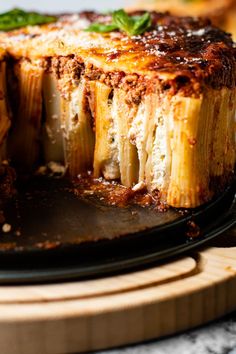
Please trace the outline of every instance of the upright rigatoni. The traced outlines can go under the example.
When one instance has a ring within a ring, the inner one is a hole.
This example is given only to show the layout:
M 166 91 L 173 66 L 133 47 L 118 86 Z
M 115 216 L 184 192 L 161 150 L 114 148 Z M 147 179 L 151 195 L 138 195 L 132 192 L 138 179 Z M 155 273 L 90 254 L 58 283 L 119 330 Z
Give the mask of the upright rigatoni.
M 120 177 L 121 183 L 127 187 L 131 187 L 138 182 L 139 174 L 139 162 L 136 144 L 135 143 L 130 136 L 130 131 L 132 123 L 134 117 L 137 112 L 137 105 L 128 105 L 126 101 L 126 92 L 120 89 L 115 89 L 114 92 L 111 111 L 114 123 L 116 133 L 117 137 L 118 156 L 120 172 Z
M 45 114 L 43 128 L 43 137 L 44 159 L 46 163 L 53 161 L 59 163 L 64 163 L 64 142 L 63 133 L 61 125 L 61 95 L 57 87 L 57 81 L 54 73 L 49 73 L 45 72 L 43 76 L 43 101 L 45 110 Z
M 11 134 L 9 140 L 9 146 L 10 156 L 15 165 L 22 170 L 31 170 L 37 164 L 39 156 L 41 140 L 41 129 L 42 107 L 42 88 L 43 68 L 40 64 L 40 60 L 30 61 L 26 59 L 22 59 L 16 64 L 14 69 L 18 82 L 19 101 L 17 109 L 17 113 L 13 120 L 13 125 Z
M 92 169 L 94 148 L 94 135 L 92 127 L 92 121 L 91 114 L 88 108 L 88 102 L 86 94 L 86 85 L 85 80 L 82 79 L 76 88 L 75 86 L 70 93 L 68 98 L 62 98 L 61 103 L 61 118 L 62 126 L 65 142 L 65 159 L 69 172 L 72 177 L 76 177 L 78 174 L 82 174 Z
M 96 177 L 103 176 L 107 179 L 116 179 L 120 178 L 119 160 L 118 153 L 118 141 L 117 132 L 112 115 L 111 109 L 112 103 L 112 96 L 110 96 L 112 89 L 104 84 L 97 82 L 91 82 L 90 85 L 91 94 L 93 97 L 91 101 L 94 106 L 91 110 L 94 112 L 95 124 L 95 137 L 94 166 L 94 176 Z

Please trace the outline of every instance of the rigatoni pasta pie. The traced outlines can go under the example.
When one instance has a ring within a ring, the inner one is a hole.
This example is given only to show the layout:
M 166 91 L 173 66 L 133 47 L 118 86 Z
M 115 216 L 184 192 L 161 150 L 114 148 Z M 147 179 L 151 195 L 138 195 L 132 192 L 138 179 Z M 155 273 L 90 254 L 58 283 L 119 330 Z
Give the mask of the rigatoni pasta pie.
M 163 201 L 174 207 L 194 208 L 208 201 L 230 183 L 235 168 L 236 55 L 230 35 L 215 27 L 207 20 L 192 18 L 183 18 L 152 12 L 144 18 L 142 12 L 133 13 L 124 30 L 120 31 L 112 21 L 111 16 L 88 12 L 77 15 L 61 15 L 55 23 L 39 26 L 30 26 L 10 32 L 0 34 L 0 45 L 5 51 L 1 59 L 1 87 L 5 98 L 5 70 L 6 66 L 10 84 L 7 93 L 12 114 L 11 125 L 7 138 L 8 146 L 7 153 L 13 164 L 21 170 L 32 171 L 43 161 L 47 163 L 52 161 L 64 164 L 73 179 L 90 171 L 96 179 L 100 177 L 110 181 L 116 180 L 129 189 L 144 185 L 150 193 L 159 192 Z M 7 111 L 5 99 L 0 100 L 0 142 L 4 143 L 10 120 Z M 144 33 L 137 34 L 144 25 Z

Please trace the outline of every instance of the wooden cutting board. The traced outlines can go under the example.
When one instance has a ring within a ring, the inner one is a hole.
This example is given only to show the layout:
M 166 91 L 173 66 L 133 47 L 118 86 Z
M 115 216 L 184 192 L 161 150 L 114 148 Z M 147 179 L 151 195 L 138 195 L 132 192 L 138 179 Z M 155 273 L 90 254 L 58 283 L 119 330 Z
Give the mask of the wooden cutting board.
M 55 284 L 19 286 L 0 286 L 0 354 L 30 354 L 73 353 L 108 348 L 138 342 L 171 334 L 198 326 L 228 313 L 236 308 L 236 227 L 204 247 L 165 264 L 141 271 L 99 279 Z

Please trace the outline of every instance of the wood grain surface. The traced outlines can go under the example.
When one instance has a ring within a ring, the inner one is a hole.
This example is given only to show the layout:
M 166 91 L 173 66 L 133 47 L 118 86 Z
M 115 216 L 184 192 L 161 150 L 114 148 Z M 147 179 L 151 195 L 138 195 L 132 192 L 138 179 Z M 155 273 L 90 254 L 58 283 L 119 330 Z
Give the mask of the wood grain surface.
M 113 347 L 138 342 L 171 334 L 198 326 L 228 313 L 236 308 L 236 227 L 209 244 L 190 253 L 186 256 L 161 265 L 140 271 L 93 280 L 41 285 L 0 286 L 0 354 L 41 354 L 76 353 Z

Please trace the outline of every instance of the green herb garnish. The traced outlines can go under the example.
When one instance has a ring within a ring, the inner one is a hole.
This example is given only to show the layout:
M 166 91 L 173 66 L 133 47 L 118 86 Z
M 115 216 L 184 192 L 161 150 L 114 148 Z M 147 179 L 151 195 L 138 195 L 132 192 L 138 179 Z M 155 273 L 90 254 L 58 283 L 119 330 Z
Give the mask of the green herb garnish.
M 116 25 L 112 24 L 107 24 L 97 23 L 95 22 L 91 24 L 85 31 L 91 32 L 104 33 L 110 32 L 118 29 L 118 27 Z
M 149 13 L 145 13 L 140 16 L 130 16 L 122 9 L 112 12 L 112 20 L 111 24 L 93 23 L 86 29 L 86 31 L 93 32 L 103 33 L 110 32 L 115 30 L 119 30 L 124 32 L 131 36 L 135 35 L 139 35 L 145 32 L 151 25 L 151 18 Z
M 49 23 L 54 22 L 58 19 L 54 16 L 43 15 L 35 12 L 26 12 L 20 9 L 13 9 L 13 10 L 0 14 L 0 30 L 3 31 L 7 31 L 27 26 L 28 25 L 37 25 Z

